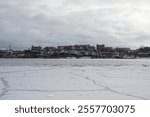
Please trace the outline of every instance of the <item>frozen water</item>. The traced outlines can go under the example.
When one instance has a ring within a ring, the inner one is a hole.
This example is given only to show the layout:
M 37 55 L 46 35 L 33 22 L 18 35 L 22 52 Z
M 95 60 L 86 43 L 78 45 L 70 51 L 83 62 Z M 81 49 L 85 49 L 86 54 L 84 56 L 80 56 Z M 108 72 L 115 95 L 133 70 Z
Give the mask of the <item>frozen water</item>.
M 125 99 L 138 100 L 136 99 L 149 100 L 150 98 L 150 59 L 0 59 L 0 99 L 49 99 L 67 99 L 65 100 L 72 99 L 114 99 L 118 100 Z

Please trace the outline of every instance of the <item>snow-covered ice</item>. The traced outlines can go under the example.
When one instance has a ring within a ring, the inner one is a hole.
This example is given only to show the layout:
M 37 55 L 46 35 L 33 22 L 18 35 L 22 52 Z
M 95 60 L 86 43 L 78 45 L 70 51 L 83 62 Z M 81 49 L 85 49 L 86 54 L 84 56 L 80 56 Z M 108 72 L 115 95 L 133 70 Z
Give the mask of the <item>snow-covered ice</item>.
M 46 99 L 50 100 L 59 99 L 66 100 L 79 99 L 83 100 L 84 99 L 100 99 L 98 100 L 105 99 L 114 99 L 118 100 L 125 99 L 136 100 L 140 99 L 145 100 L 150 100 L 150 59 L 0 59 L 0 100 L 7 99 L 11 99 L 15 100 L 22 99 L 37 99 L 42 100 Z

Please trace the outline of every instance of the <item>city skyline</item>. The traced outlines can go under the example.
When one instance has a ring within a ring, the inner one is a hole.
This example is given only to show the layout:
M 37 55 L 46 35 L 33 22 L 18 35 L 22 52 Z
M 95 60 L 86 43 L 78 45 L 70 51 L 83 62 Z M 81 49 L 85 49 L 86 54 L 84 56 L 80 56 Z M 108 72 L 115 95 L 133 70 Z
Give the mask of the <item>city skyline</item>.
M 7 50 L 0 50 L 0 58 L 64 58 L 71 57 L 79 58 L 83 57 L 98 58 L 107 58 L 130 59 L 144 57 L 150 57 L 150 47 L 145 47 L 134 50 L 133 50 L 129 48 L 118 48 L 108 47 L 103 44 L 97 44 L 96 46 L 86 45 L 62 45 L 55 47 L 46 47 L 36 46 L 32 45 L 31 49 L 21 50 L 15 50 L 11 49 L 11 47 L 9 44 L 9 49 Z
M 25 50 L 29 50 L 33 47 L 32 46 L 44 48 L 49 47 L 58 48 L 58 47 L 73 46 L 91 46 L 96 48 L 98 44 L 99 45 L 104 45 L 105 47 L 109 47 L 114 49 L 117 48 L 129 48 L 131 50 L 138 50 L 140 48 L 150 48 L 150 46 L 141 46 L 137 48 L 132 48 L 125 46 L 127 47 L 123 46 L 115 46 L 117 47 L 113 46 L 108 46 L 102 43 L 98 43 L 94 45 L 90 44 L 85 44 L 79 43 L 81 44 L 77 43 L 75 44 L 71 44 L 57 45 L 51 45 L 43 46 L 39 44 L 34 44 L 36 45 L 32 44 L 27 48 L 16 48 L 18 49 L 14 48 L 14 46 L 10 44 L 8 44 L 8 46 L 4 48 L 0 48 L 0 50 L 21 50 L 21 51 Z

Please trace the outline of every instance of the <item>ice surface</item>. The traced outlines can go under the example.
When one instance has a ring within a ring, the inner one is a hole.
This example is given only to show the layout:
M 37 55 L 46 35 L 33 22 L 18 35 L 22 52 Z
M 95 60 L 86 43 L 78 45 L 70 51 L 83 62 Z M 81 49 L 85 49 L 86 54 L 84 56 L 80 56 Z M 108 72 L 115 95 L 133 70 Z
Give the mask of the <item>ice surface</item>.
M 122 59 L 121 60 L 115 59 L 88 59 L 84 60 L 76 59 L 55 59 L 53 60 L 49 59 L 0 59 L 0 99 L 49 99 L 81 99 L 134 99 L 143 99 L 147 100 L 150 99 L 150 59 Z

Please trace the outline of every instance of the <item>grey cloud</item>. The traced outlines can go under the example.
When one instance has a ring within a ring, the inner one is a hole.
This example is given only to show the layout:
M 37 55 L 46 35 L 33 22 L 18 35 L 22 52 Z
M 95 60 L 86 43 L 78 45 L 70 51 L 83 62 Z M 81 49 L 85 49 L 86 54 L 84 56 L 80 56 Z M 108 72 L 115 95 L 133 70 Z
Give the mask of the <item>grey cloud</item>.
M 109 46 L 122 46 L 137 47 L 150 44 L 149 38 L 150 32 L 150 20 L 149 22 L 150 14 L 149 1 L 145 0 L 94 0 L 90 1 L 84 0 L 42 0 L 32 0 L 28 1 L 24 0 L 12 0 L 14 1 L 6 0 L 0 0 L 0 48 L 4 48 L 9 44 L 13 45 L 14 48 L 29 48 L 33 44 L 45 46 L 52 46 L 64 44 L 76 44 L 85 43 L 94 45 L 97 43 L 103 43 Z

